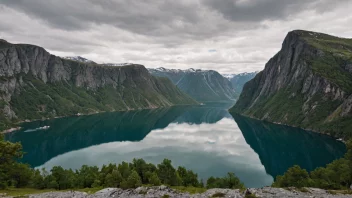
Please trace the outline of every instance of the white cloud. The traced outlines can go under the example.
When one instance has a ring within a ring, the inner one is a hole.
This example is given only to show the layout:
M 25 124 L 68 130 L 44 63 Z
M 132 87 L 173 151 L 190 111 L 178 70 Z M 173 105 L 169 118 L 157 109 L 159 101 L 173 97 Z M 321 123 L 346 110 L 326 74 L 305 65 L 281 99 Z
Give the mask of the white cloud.
M 101 2 L 88 0 L 70 1 L 57 1 L 49 0 L 44 3 L 38 0 L 24 1 L 7 1 L 0 2 L 0 37 L 14 43 L 28 43 L 38 45 L 57 55 L 81 55 L 99 63 L 108 62 L 130 62 L 142 64 L 147 67 L 188 68 L 213 69 L 223 73 L 236 73 L 262 70 L 265 64 L 280 48 L 283 40 L 288 31 L 295 29 L 302 29 L 322 32 L 344 37 L 352 37 L 352 31 L 349 26 L 352 22 L 352 1 L 343 0 L 331 2 L 326 0 L 300 1 L 294 4 L 287 1 L 268 0 L 264 1 L 237 1 L 233 4 L 229 1 L 217 2 L 213 4 L 206 0 L 188 1 L 151 1 L 145 4 L 138 1 L 132 1 L 128 4 L 119 0 L 112 0 L 108 5 Z M 269 4 L 282 9 L 273 11 Z M 253 14 L 249 17 L 245 10 Z M 208 53 L 215 48 L 216 52 Z

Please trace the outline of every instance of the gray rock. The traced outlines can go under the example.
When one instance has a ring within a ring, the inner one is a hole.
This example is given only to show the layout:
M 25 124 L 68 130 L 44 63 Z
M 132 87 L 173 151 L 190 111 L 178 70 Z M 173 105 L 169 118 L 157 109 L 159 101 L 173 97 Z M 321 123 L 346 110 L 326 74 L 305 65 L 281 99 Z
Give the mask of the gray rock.
M 329 193 L 325 190 L 314 188 L 305 188 L 307 192 L 303 192 L 294 188 L 289 188 L 288 190 L 280 188 L 264 187 L 265 188 L 255 189 L 253 188 L 247 189 L 247 194 L 254 194 L 256 197 L 261 198 L 314 198 L 312 197 L 321 198 L 348 198 L 352 197 L 352 195 L 334 194 L 334 195 Z
M 166 195 L 172 198 L 207 198 L 215 196 L 231 198 L 244 198 L 248 195 L 254 195 L 259 198 L 314 198 L 312 197 L 321 198 L 351 198 L 352 195 L 336 194 L 330 194 L 325 190 L 313 188 L 306 188 L 306 192 L 303 192 L 294 188 L 285 189 L 281 188 L 263 187 L 265 188 L 250 188 L 243 192 L 237 189 L 210 189 L 203 193 L 190 195 L 189 193 L 182 193 L 165 186 L 160 186 L 156 187 L 140 187 L 133 189 L 123 190 L 119 188 L 107 188 L 97 192 L 91 195 L 84 193 L 72 191 L 62 192 L 52 192 L 33 195 L 28 196 L 31 198 L 42 198 L 46 197 L 53 198 L 64 198 L 68 197 L 83 198 L 153 198 L 162 197 Z
M 69 191 L 65 192 L 50 192 L 39 194 L 29 195 L 29 198 L 85 198 L 89 195 L 87 193 L 83 192 L 72 191 Z

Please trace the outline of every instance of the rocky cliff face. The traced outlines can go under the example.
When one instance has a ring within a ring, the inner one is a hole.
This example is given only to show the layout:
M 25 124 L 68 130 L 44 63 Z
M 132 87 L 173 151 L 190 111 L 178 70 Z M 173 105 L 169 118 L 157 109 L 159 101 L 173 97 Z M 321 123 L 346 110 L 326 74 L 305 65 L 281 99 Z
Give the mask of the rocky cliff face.
M 150 73 L 156 76 L 160 76 L 169 78 L 176 86 L 196 100 L 201 102 L 214 101 L 222 101 L 235 100 L 236 93 L 230 81 L 217 72 L 212 70 L 194 70 L 196 69 L 181 70 L 171 69 L 160 68 L 156 69 L 149 69 Z
M 153 108 L 163 106 L 169 106 L 177 104 L 197 104 L 194 100 L 182 92 L 168 80 L 164 78 L 159 78 L 151 76 L 146 68 L 141 65 L 134 65 L 119 67 L 112 67 L 104 66 L 93 63 L 84 63 L 65 59 L 52 55 L 42 48 L 37 46 L 22 44 L 12 44 L 2 40 L 0 42 L 0 107 L 1 111 L 0 116 L 1 120 L 30 119 L 68 115 L 101 111 L 129 110 L 134 109 Z M 6 127 L 3 121 L 1 127 Z
M 352 89 L 352 74 L 350 68 L 352 61 L 352 39 L 344 39 L 320 33 L 297 30 L 288 33 L 282 45 L 282 49 L 266 64 L 265 69 L 261 72 L 252 80 L 245 84 L 244 89 L 237 104 L 229 111 L 240 113 L 252 117 L 260 119 L 314 130 L 345 138 L 352 136 L 351 130 L 349 130 L 352 125 L 351 113 Z

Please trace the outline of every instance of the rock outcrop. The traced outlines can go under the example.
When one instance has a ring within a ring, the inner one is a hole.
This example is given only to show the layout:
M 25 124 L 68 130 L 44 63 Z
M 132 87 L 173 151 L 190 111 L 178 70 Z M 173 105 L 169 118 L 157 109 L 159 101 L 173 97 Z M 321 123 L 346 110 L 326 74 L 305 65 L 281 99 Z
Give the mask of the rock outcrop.
M 340 38 L 320 33 L 297 30 L 288 33 L 282 45 L 281 49 L 266 65 L 264 70 L 257 74 L 255 78 L 245 84 L 244 88 L 239 100 L 236 104 L 230 111 L 255 118 L 272 122 L 294 126 L 325 133 L 338 137 L 345 138 L 351 137 L 352 117 L 352 73 L 351 69 L 352 59 L 352 39 L 348 39 Z
M 165 186 L 161 186 L 157 187 L 141 187 L 134 189 L 123 190 L 118 188 L 107 188 L 90 195 L 86 193 L 82 192 L 73 191 L 61 192 L 51 192 L 39 194 L 29 195 L 29 198 L 69 198 L 73 197 L 78 198 L 144 198 L 158 198 L 162 197 L 179 198 L 202 198 L 217 197 L 240 198 L 252 197 L 263 198 L 310 198 L 314 197 L 325 198 L 348 198 L 352 197 L 352 195 L 346 194 L 342 194 L 336 193 L 332 194 L 325 190 L 312 188 L 305 188 L 305 191 L 292 188 L 287 189 L 266 187 L 258 189 L 251 188 L 244 191 L 241 191 L 237 189 L 210 189 L 203 193 L 191 194 L 177 191 Z
M 236 99 L 236 93 L 230 81 L 217 72 L 213 70 L 204 70 L 186 69 L 188 70 L 172 69 L 159 68 L 155 69 L 149 69 L 150 73 L 155 76 L 166 77 L 170 79 L 174 84 L 184 92 L 189 95 L 196 100 L 201 102 L 218 101 L 230 101 Z
M 88 113 L 95 112 L 152 108 L 182 104 L 196 104 L 198 103 L 181 91 L 166 78 L 159 78 L 152 76 L 144 66 L 140 65 L 133 65 L 118 67 L 112 67 L 91 63 L 87 63 L 65 59 L 52 55 L 42 48 L 37 46 L 22 44 L 12 44 L 2 40 L 0 42 L 0 118 L 8 120 L 37 119 L 39 118 L 72 115 L 78 113 Z M 4 121 L 0 127 L 4 129 Z

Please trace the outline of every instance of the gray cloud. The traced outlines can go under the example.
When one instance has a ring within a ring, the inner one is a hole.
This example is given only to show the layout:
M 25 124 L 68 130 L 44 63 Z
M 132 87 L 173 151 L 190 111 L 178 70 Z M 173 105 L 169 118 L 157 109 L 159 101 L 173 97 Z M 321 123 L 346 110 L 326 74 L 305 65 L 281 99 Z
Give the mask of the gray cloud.
M 27 14 L 43 21 L 54 28 L 69 30 L 85 30 L 92 29 L 96 25 L 106 24 L 137 33 L 157 36 L 166 33 L 170 33 L 174 30 L 189 27 L 193 24 L 197 23 L 201 18 L 195 10 L 195 4 L 185 3 L 188 1 L 172 1 L 150 0 L 146 1 L 132 0 L 126 1 L 122 0 L 106 1 L 82 0 L 63 0 L 59 1 L 55 0 L 48 0 L 44 1 L 40 0 L 3 0 L 2 4 L 11 8 L 19 10 Z
M 101 1 L 89 0 L 2 0 L 0 4 L 0 37 L 11 42 L 36 44 L 44 47 L 51 52 L 60 55 L 80 55 L 98 62 L 133 62 L 143 64 L 149 67 L 192 68 L 214 69 L 224 73 L 234 73 L 261 70 L 264 66 L 266 61 L 277 52 L 286 33 L 293 29 L 306 29 L 333 34 L 339 36 L 352 37 L 352 30 L 348 29 L 352 21 L 352 1 L 348 0 L 333 1 L 327 0 L 229 0 L 216 1 L 212 0 L 181 0 L 177 1 L 167 0 L 128 0 L 105 0 Z M 216 50 L 209 54 L 212 49 Z
M 298 11 L 310 9 L 320 12 L 326 11 L 336 5 L 336 1 L 326 0 L 293 0 L 295 1 L 289 0 L 222 0 L 220 4 L 219 1 L 209 0 L 203 0 L 204 4 L 210 8 L 216 10 L 229 20 L 238 21 L 256 22 L 264 20 L 280 20 L 285 19 L 292 15 L 296 15 Z M 339 2 L 346 1 L 342 0 Z

